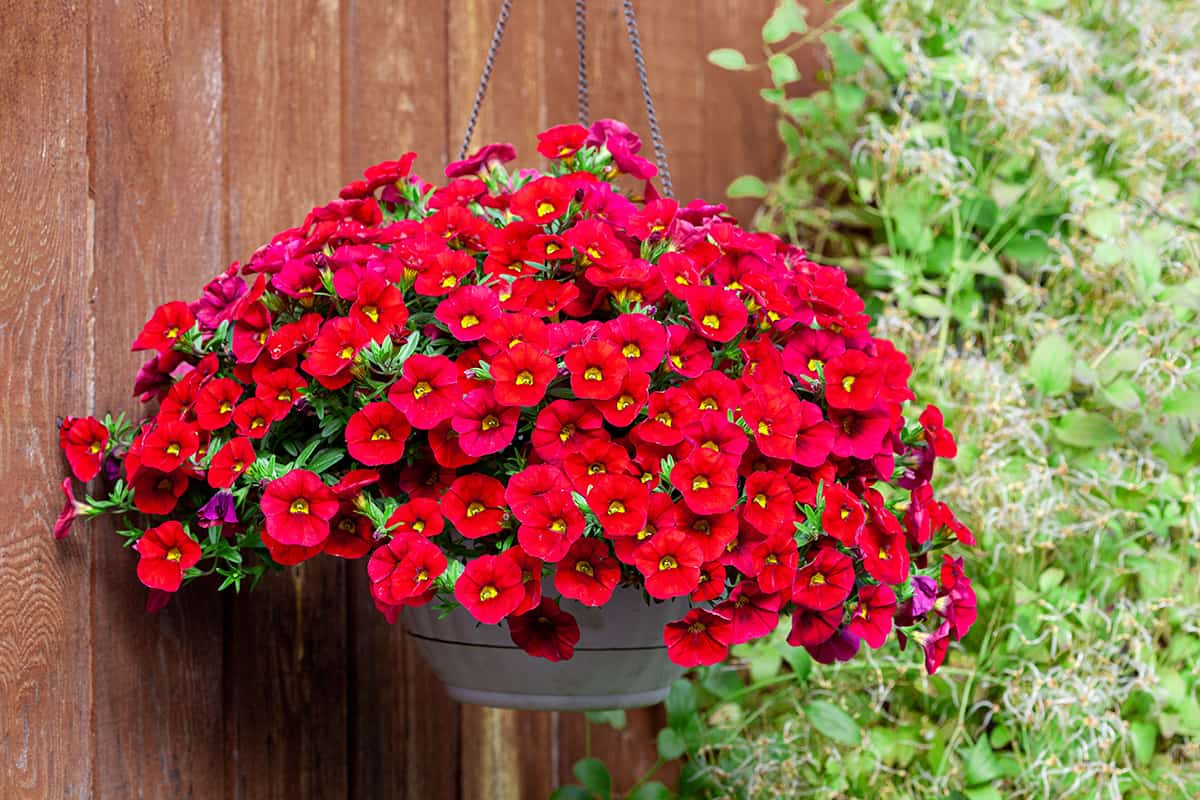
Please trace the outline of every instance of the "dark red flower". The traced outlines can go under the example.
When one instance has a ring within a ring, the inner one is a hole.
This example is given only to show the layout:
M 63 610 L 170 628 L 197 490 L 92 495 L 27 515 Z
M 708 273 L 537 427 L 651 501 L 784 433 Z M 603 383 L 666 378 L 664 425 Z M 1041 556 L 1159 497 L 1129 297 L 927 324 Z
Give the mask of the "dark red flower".
M 403 414 L 390 402 L 374 402 L 368 404 L 351 416 L 346 425 L 345 436 L 349 455 L 361 463 L 370 466 L 377 466 L 396 463 L 402 458 L 411 429 Z
M 793 586 L 792 601 L 799 606 L 819 610 L 825 610 L 839 606 L 846 600 L 854 586 L 855 576 L 852 558 L 831 547 L 819 547 L 813 560 L 798 571 Z
M 77 479 L 84 482 L 90 481 L 99 473 L 109 443 L 109 432 L 105 426 L 93 417 L 78 418 L 68 416 L 62 421 L 59 440 L 71 470 Z
M 293 470 L 270 482 L 264 488 L 260 505 L 265 518 L 267 534 L 281 544 L 314 547 L 322 543 L 329 535 L 330 521 L 338 511 L 338 501 L 332 490 L 313 472 L 306 470 Z
M 176 592 L 182 583 L 184 572 L 192 567 L 200 560 L 202 552 L 199 544 L 188 535 L 180 522 L 172 520 L 146 530 L 134 545 L 140 556 L 137 568 L 138 579 L 147 587 L 167 592 Z
M 828 641 L 837 631 L 845 614 L 841 604 L 826 610 L 815 610 L 798 606 L 793 613 L 791 629 L 787 638 L 788 644 L 794 647 L 813 647 Z
M 858 544 L 862 554 L 863 566 L 871 577 L 884 583 L 899 584 L 908 579 L 910 560 L 904 533 L 890 533 L 880 526 L 868 521 L 860 534 Z
M 181 301 L 175 301 L 159 306 L 132 345 L 132 351 L 147 350 L 155 350 L 162 353 L 173 348 L 183 334 L 189 331 L 195 323 L 195 319 L 187 304 Z
M 525 593 L 521 567 L 511 558 L 504 556 L 482 555 L 468 561 L 464 571 L 455 584 L 454 594 L 459 603 L 477 620 L 484 624 L 496 624 L 516 610 L 523 600 Z
M 499 404 L 491 388 L 478 388 L 467 393 L 459 400 L 451 420 L 451 425 L 458 435 L 459 445 L 467 455 L 477 458 L 499 452 L 511 444 L 515 435 L 521 409 Z
M 482 338 L 489 322 L 499 317 L 502 313 L 495 292 L 485 286 L 470 285 L 457 287 L 436 308 L 434 314 L 439 321 L 445 324 L 454 338 L 462 342 L 476 341 Z
M 470 538 L 477 538 L 500 531 L 505 518 L 504 497 L 505 487 L 499 480 L 487 475 L 473 473 L 458 477 L 441 498 L 440 505 L 443 514 L 461 535 Z
M 68 536 L 74 520 L 81 515 L 88 515 L 93 512 L 93 508 L 77 500 L 74 495 L 71 477 L 67 477 L 62 480 L 61 489 L 65 497 L 65 503 L 53 527 L 53 532 L 55 539 L 62 539 Z
M 179 499 L 187 490 L 189 483 L 188 476 L 180 470 L 167 473 L 148 467 L 142 467 L 136 471 L 131 480 L 131 486 L 134 492 L 134 505 L 145 514 L 164 515 L 170 513 L 175 507 Z
M 207 474 L 207 480 L 210 486 L 217 489 L 228 489 L 255 462 L 256 456 L 252 444 L 248 438 L 239 437 L 231 440 L 223 446 L 212 457 Z
M 447 420 L 428 432 L 428 441 L 435 460 L 440 466 L 451 469 L 457 469 L 475 463 L 478 459 L 465 453 L 459 442 L 459 435 Z
M 737 473 L 734 464 L 727 458 L 706 448 L 698 448 L 673 466 L 670 477 L 672 485 L 681 493 L 688 508 L 695 513 L 702 515 L 717 514 L 734 508 L 738 500 Z
M 766 592 L 754 579 L 746 579 L 739 583 L 731 592 L 729 598 L 714 609 L 715 613 L 729 620 L 730 628 L 728 644 L 740 644 L 764 637 L 774 631 L 779 621 L 779 613 L 784 601 L 784 594 L 780 592 Z
M 575 646 L 580 638 L 580 629 L 574 617 L 561 609 L 555 601 L 549 598 L 542 598 L 537 607 L 521 615 L 509 617 L 509 629 L 512 640 L 528 654 L 555 662 L 572 658 Z
M 596 538 L 581 538 L 572 545 L 566 555 L 556 566 L 554 588 L 564 596 L 576 600 L 585 606 L 598 607 L 608 602 L 620 579 L 621 566 L 611 554 L 607 542 Z
M 859 588 L 857 603 L 851 606 L 851 618 L 847 629 L 850 633 L 867 642 L 870 647 L 877 649 L 882 646 L 892 628 L 893 619 L 897 606 L 895 592 L 887 585 L 868 585 Z
M 451 417 L 456 400 L 460 396 L 457 391 L 457 369 L 452 361 L 444 356 L 413 355 L 404 362 L 400 379 L 389 389 L 389 401 L 402 411 L 412 426 L 424 430 L 431 430 Z
M 608 537 L 633 536 L 646 525 L 649 500 L 649 489 L 644 483 L 627 475 L 608 474 L 598 476 L 587 498 L 587 502 Z
M 668 655 L 672 662 L 687 668 L 719 663 L 727 657 L 732 631 L 729 621 L 709 611 L 694 608 L 687 613 L 683 619 L 669 623 L 664 628 L 664 639 L 668 648 Z
M 374 543 L 373 526 L 368 518 L 358 513 L 351 504 L 343 502 L 338 513 L 330 522 L 330 534 L 323 544 L 322 552 L 331 556 L 348 559 L 358 559 L 370 552 Z
M 831 452 L 841 458 L 854 458 L 869 460 L 880 453 L 889 429 L 889 419 L 886 413 L 878 411 L 865 412 L 832 408 L 830 414 L 834 430 Z
M 557 363 L 540 349 L 528 344 L 519 344 L 499 352 L 489 366 L 495 382 L 494 394 L 496 402 L 505 406 L 534 407 L 542 400 L 550 383 L 557 374 Z

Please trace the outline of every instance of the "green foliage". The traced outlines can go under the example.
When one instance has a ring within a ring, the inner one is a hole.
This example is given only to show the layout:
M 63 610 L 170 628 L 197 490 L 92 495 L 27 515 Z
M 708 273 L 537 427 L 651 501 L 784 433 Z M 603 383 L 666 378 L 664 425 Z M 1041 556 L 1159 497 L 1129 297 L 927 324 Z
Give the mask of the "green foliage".
M 856 0 L 826 25 L 783 33 L 783 22 L 768 22 L 760 66 L 776 84 L 763 97 L 777 111 L 788 161 L 779 179 L 739 178 L 730 193 L 765 199 L 757 223 L 805 246 L 815 260 L 844 265 L 865 292 L 877 332 L 911 355 L 916 396 L 940 405 L 959 441 L 960 456 L 935 474 L 935 489 L 978 534 L 981 548 L 969 569 L 979 593 L 980 621 L 934 677 L 889 647 L 843 665 L 821 666 L 783 644 L 785 632 L 735 649 L 736 664 L 696 671 L 690 701 L 678 692 L 659 749 L 665 757 L 686 745 L 679 796 L 755 798 L 1179 798 L 1200 796 L 1200 585 L 1200 223 L 1200 98 L 1199 7 L 1165 0 L 1111 4 L 1072 0 L 946 0 Z M 824 90 L 805 98 L 788 97 L 789 68 L 776 55 L 790 53 L 796 37 L 825 47 Z

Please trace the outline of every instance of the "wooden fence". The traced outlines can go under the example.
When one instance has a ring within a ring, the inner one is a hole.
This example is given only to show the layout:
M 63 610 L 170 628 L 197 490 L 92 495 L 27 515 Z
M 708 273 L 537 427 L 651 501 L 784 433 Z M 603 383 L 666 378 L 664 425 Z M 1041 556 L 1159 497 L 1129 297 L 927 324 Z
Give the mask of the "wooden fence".
M 544 798 L 585 751 L 585 722 L 579 714 L 515 713 L 458 705 L 450 701 L 397 629 L 388 627 L 369 602 L 363 562 L 311 564 L 236 598 L 195 586 L 155 617 L 145 615 L 132 557 L 105 528 L 82 525 L 62 544 L 50 539 L 64 469 L 56 448 L 55 415 L 132 411 L 131 378 L 141 359 L 127 348 L 156 303 L 194 296 L 206 279 L 324 201 L 365 166 L 412 149 L 421 152 L 416 171 L 435 176 L 457 147 L 499 0 L 141 0 L 3 0 L 0 4 L 0 387 L 0 515 L 0 798 Z M 640 22 L 678 192 L 719 199 L 729 179 L 744 172 L 773 173 L 780 156 L 772 118 L 758 94 L 764 75 L 724 73 L 704 62 L 709 49 L 727 45 L 758 53 L 760 30 L 774 0 L 641 0 Z M 518 0 L 474 142 L 510 140 L 529 156 L 534 132 L 574 118 L 574 27 L 568 0 Z M 618 116 L 644 131 L 645 119 L 616 0 L 591 0 L 592 116 Z M 631 712 L 627 730 L 593 729 L 590 750 L 619 765 L 618 787 L 651 766 L 660 711 Z

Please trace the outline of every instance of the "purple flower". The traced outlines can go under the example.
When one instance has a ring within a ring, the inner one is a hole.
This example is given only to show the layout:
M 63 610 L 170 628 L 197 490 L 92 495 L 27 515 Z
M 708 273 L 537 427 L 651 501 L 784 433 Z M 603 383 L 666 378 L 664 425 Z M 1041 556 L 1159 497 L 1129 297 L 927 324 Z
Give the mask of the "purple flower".
M 813 659 L 819 663 L 826 664 L 831 664 L 837 661 L 849 661 L 857 654 L 861 640 L 847 629 L 843 628 L 821 644 L 805 648 Z
M 613 161 L 618 170 L 641 180 L 647 180 L 657 174 L 657 168 L 649 161 L 636 155 L 643 145 L 640 139 L 626 124 L 610 119 L 602 119 L 592 124 L 584 146 L 604 147 L 612 155 Z
M 198 524 L 202 527 L 207 528 L 225 524 L 235 524 L 238 520 L 234 501 L 232 493 L 228 491 L 219 491 L 197 512 Z

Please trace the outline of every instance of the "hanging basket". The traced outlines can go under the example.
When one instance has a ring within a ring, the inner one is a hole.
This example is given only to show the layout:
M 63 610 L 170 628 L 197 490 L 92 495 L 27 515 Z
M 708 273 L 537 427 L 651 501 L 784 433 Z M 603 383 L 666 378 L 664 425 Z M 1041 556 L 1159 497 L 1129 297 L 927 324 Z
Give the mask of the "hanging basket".
M 530 658 L 501 627 L 482 625 L 459 607 L 442 618 L 432 605 L 405 609 L 402 620 L 422 657 L 444 683 L 450 696 L 459 701 L 496 707 L 535 710 L 589 710 L 642 707 L 655 704 L 665 699 L 670 683 L 685 671 L 669 660 L 662 633 L 664 626 L 688 612 L 685 599 L 648 603 L 638 588 L 618 587 L 609 603 L 601 608 L 588 608 L 571 601 L 563 601 L 562 608 L 576 618 L 581 634 L 572 660 L 554 662 Z

